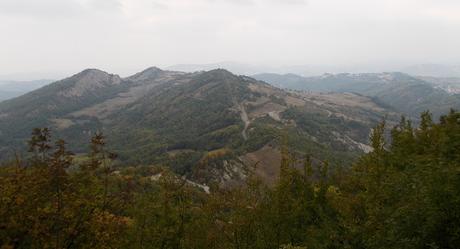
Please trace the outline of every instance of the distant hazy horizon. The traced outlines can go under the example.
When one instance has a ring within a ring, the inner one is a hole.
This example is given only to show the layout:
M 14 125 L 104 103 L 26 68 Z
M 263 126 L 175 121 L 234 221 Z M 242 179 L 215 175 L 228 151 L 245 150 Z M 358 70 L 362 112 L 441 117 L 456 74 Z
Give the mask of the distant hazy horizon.
M 52 71 L 39 71 L 19 72 L 0 75 L 0 81 L 24 81 L 47 80 L 57 80 L 65 78 L 89 68 L 96 68 L 112 74 L 116 74 L 122 77 L 127 77 L 153 66 L 158 67 L 163 70 L 190 72 L 199 71 L 205 71 L 218 68 L 222 68 L 231 71 L 232 73 L 251 76 L 256 74 L 265 73 L 290 74 L 295 74 L 303 76 L 316 76 L 328 73 L 370 73 L 393 72 L 401 72 L 419 76 L 450 77 L 460 77 L 460 65 L 424 64 L 391 65 L 387 64 L 375 65 L 370 64 L 364 65 L 350 65 L 346 66 L 330 65 L 275 65 L 253 64 L 247 64 L 239 62 L 225 61 L 227 62 L 221 62 L 201 64 L 179 64 L 167 66 L 151 65 L 143 67 L 118 69 L 114 71 L 101 67 L 82 67 L 74 70 Z
M 122 75 L 128 75 L 150 66 L 165 68 L 179 64 L 210 64 L 222 61 L 235 61 L 243 64 L 274 68 L 287 68 L 296 65 L 309 65 L 320 70 L 334 68 L 340 71 L 388 71 L 419 64 L 460 65 L 460 15 L 460 1 L 449 0 L 226 0 L 0 0 L 0 34 L 5 38 L 0 40 L 0 76 L 12 80 L 46 78 L 59 78 L 86 68 L 97 68 Z

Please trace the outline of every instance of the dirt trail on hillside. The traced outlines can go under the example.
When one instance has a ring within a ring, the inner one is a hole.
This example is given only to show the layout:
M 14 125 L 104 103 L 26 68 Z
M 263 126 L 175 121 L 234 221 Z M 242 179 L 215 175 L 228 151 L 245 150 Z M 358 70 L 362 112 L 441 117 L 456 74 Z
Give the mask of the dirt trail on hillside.
M 238 104 L 238 109 L 240 110 L 240 114 L 241 118 L 244 123 L 244 128 L 242 132 L 242 135 L 245 141 L 246 140 L 248 139 L 247 133 L 247 130 L 250 124 L 250 121 L 246 111 L 243 104 L 239 103 L 241 104 Z

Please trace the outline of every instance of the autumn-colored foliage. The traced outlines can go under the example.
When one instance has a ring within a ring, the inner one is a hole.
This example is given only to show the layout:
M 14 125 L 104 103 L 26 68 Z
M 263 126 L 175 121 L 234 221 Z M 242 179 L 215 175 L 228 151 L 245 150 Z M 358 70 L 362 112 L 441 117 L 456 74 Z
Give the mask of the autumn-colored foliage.
M 388 132 L 383 122 L 374 129 L 371 139 L 373 151 L 363 156 L 350 167 L 331 170 L 327 162 L 313 162 L 310 156 L 299 158 L 283 148 L 280 176 L 275 186 L 266 186 L 255 175 L 249 174 L 245 186 L 224 189 L 214 186 L 208 194 L 166 169 L 157 167 L 112 167 L 116 155 L 106 150 L 104 136 L 98 132 L 91 141 L 90 154 L 78 158 L 67 150 L 65 142 L 58 139 L 53 145 L 49 129 L 35 129 L 29 142 L 31 156 L 26 159 L 17 158 L 0 169 L 0 243 L 3 248 L 184 248 L 201 249 L 313 248 L 323 249 L 344 248 L 460 248 L 460 113 L 453 111 L 435 123 L 428 112 L 422 114 L 418 129 L 404 118 L 390 131 L 391 139 L 386 139 Z

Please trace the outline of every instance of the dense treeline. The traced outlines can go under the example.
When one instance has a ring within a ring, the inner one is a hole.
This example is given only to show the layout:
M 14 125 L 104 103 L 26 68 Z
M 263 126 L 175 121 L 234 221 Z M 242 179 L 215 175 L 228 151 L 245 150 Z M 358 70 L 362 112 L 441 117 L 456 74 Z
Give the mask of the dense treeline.
M 279 179 L 275 186 L 268 187 L 251 174 L 244 186 L 230 189 L 212 188 L 209 195 L 165 169 L 151 167 L 114 169 L 110 163 L 116 156 L 105 149 L 104 137 L 99 133 L 91 140 L 91 152 L 83 160 L 66 150 L 65 141 L 59 140 L 52 145 L 48 129 L 35 129 L 29 143 L 31 158 L 23 162 L 20 157 L 0 170 L 0 243 L 3 248 L 216 248 L 370 248 L 460 248 L 460 113 L 452 111 L 437 123 L 432 122 L 430 113 L 422 113 L 420 126 L 416 128 L 403 118 L 400 124 L 391 130 L 391 141 L 386 142 L 385 123 L 381 124 L 374 129 L 370 140 L 374 151 L 363 156 L 348 169 L 329 171 L 327 162 L 313 165 L 309 157 L 297 159 L 284 148 Z M 303 164 L 303 170 L 298 169 L 299 164 Z

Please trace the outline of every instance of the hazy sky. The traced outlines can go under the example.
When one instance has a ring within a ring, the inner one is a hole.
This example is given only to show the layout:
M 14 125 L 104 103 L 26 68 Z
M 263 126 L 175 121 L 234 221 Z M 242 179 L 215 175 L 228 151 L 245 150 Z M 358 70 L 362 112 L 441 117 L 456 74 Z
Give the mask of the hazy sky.
M 75 72 L 88 67 L 94 67 L 116 73 L 127 74 L 152 65 L 163 66 L 187 63 L 209 63 L 221 61 L 235 61 L 252 64 L 293 65 L 334 65 L 380 63 L 443 63 L 460 64 L 460 0 L 454 0 L 0 0 L 0 75 L 24 72 Z

